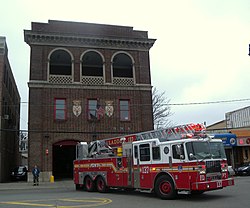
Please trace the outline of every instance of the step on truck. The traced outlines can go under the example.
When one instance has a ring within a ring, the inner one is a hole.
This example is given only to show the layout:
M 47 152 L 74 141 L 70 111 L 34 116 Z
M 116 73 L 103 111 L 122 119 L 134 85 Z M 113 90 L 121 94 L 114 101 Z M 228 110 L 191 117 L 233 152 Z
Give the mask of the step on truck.
M 77 189 L 82 189 L 89 191 L 107 192 L 110 188 L 129 190 L 140 190 L 153 192 L 162 199 L 174 199 L 179 193 L 197 194 L 201 194 L 207 191 L 222 189 L 225 187 L 234 185 L 234 179 L 228 176 L 228 166 L 225 151 L 222 141 L 206 134 L 205 127 L 201 124 L 187 124 L 159 130 L 150 131 L 93 141 L 88 144 L 85 142 L 80 142 L 76 148 L 76 160 L 74 160 L 74 182 Z

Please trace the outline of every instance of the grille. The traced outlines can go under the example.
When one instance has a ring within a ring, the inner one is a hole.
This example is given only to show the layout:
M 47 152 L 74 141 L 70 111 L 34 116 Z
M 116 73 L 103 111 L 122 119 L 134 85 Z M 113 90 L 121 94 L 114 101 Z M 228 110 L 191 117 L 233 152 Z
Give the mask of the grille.
M 50 75 L 49 77 L 49 81 L 50 83 L 59 84 L 69 84 L 73 82 L 72 76 L 56 75 Z
M 209 173 L 221 172 L 221 166 L 220 161 L 206 161 L 206 172 Z
M 207 179 L 209 181 L 219 180 L 222 179 L 222 175 L 219 173 L 218 173 L 214 175 L 212 174 L 207 174 L 206 180 Z
M 134 79 L 132 78 L 113 78 L 113 84 L 116 85 L 130 86 L 134 85 Z
M 85 76 L 87 77 L 82 77 L 82 84 L 87 85 L 103 85 L 104 83 L 104 78 L 102 77 L 93 77 Z

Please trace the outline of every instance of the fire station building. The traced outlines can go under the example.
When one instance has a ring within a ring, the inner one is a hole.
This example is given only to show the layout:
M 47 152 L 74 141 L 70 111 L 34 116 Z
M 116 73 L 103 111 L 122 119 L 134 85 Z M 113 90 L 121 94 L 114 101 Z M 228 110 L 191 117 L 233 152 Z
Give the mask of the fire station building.
M 29 154 L 28 165 L 30 169 L 37 164 L 41 171 L 41 180 L 48 181 L 52 174 L 55 178 L 73 177 L 73 161 L 75 157 L 75 145 L 80 141 L 89 141 L 142 131 L 153 130 L 152 100 L 149 51 L 156 39 L 149 39 L 146 31 L 135 30 L 131 27 L 111 25 L 95 24 L 49 20 L 48 23 L 41 23 L 33 22 L 30 30 L 24 30 L 25 41 L 30 47 L 30 75 L 28 84 L 29 90 L 29 120 L 28 124 L 29 140 Z

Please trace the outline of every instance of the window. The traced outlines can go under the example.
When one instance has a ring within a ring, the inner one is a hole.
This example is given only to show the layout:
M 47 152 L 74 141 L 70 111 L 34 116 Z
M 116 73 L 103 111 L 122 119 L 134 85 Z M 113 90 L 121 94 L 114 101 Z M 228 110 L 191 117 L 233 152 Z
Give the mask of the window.
M 101 105 L 100 104 L 99 99 L 88 99 L 88 107 L 87 109 L 88 119 L 91 120 L 95 119 L 99 119 L 104 116 L 105 112 L 104 107 L 103 109 Z
M 49 73 L 52 75 L 71 75 L 71 63 L 72 63 L 70 54 L 67 51 L 63 50 L 60 49 L 53 52 L 50 57 L 50 69 Z
M 129 100 L 119 100 L 120 116 L 120 120 L 123 121 L 129 121 L 130 119 L 130 113 L 129 104 Z
M 160 160 L 160 147 L 152 147 L 152 152 L 153 160 Z
M 92 51 L 90 52 L 85 53 L 82 59 L 82 76 L 103 76 L 103 61 L 101 57 L 97 52 Z
M 138 158 L 138 146 L 134 146 L 134 157 L 137 158 Z
M 226 156 L 223 143 L 221 142 L 211 142 L 197 141 L 193 141 L 195 142 L 190 142 L 186 143 L 187 154 L 189 158 L 189 160 L 205 159 L 209 159 L 211 158 L 215 159 L 222 158 L 226 158 Z
M 133 64 L 131 58 L 127 55 L 123 53 L 120 53 L 115 56 L 113 60 L 113 77 L 118 77 L 133 78 Z
M 8 77 L 8 73 L 7 68 L 5 63 L 4 68 L 4 82 L 7 87 Z
M 55 111 L 54 116 L 55 120 L 66 120 L 66 99 L 58 99 L 56 98 L 55 100 L 54 113 Z
M 184 153 L 184 149 L 183 144 L 176 144 L 178 145 L 174 145 L 172 146 L 173 158 L 176 159 L 185 159 Z
M 150 161 L 150 145 L 148 144 L 142 144 L 139 146 L 140 152 L 140 161 Z
M 92 120 L 93 119 L 97 119 L 97 115 L 96 111 L 97 107 L 97 99 L 89 99 L 88 102 L 88 119 Z
M 248 160 L 248 149 L 245 149 L 245 159 Z
M 169 149 L 166 145 L 164 148 L 164 153 L 167 154 L 169 153 Z

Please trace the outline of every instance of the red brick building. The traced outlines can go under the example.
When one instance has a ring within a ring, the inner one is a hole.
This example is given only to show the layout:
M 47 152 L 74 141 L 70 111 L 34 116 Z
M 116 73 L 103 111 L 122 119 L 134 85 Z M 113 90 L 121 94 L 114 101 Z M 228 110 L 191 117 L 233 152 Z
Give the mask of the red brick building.
M 74 145 L 80 141 L 90 141 L 94 139 L 101 139 L 134 132 L 146 131 L 153 129 L 152 101 L 149 52 L 156 39 L 149 39 L 146 31 L 138 31 L 130 27 L 110 25 L 58 21 L 50 21 L 46 23 L 32 23 L 32 29 L 24 31 L 25 42 L 29 45 L 31 50 L 30 61 L 29 98 L 29 168 L 36 164 L 41 168 L 43 180 L 48 180 L 52 173 L 56 178 L 63 177 L 72 177 L 72 162 L 75 156 Z
M 8 57 L 8 50 L 6 41 L 6 37 L 0 37 L 0 97 L 0 133 L 0 182 L 5 182 L 10 180 L 10 174 L 14 167 L 20 164 L 21 158 L 19 152 L 19 139 L 20 117 L 20 97 L 13 74 L 11 68 Z

